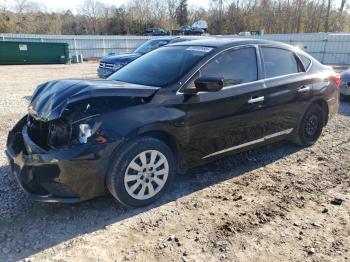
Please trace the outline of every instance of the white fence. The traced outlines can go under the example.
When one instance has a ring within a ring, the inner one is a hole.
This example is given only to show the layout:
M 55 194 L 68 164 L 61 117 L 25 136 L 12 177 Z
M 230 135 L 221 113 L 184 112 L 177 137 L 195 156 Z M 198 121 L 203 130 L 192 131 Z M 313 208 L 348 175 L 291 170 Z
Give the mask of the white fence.
M 89 36 L 59 35 L 42 35 L 20 34 L 0 34 L 0 41 L 24 41 L 59 42 L 64 42 L 69 44 L 70 55 L 76 55 L 81 54 L 85 57 L 100 57 L 111 52 L 119 54 L 133 51 L 138 46 L 150 38 L 145 36 Z M 254 36 L 254 38 L 260 38 L 284 42 L 293 45 L 298 46 L 313 56 L 324 64 L 343 65 L 350 65 L 350 34 L 324 33 L 313 33 L 311 34 L 268 34 L 261 36 Z M 238 37 L 236 36 L 218 36 L 221 37 Z
M 296 46 L 305 51 L 317 59 L 321 62 L 325 64 L 340 65 L 350 65 L 350 34 L 328 33 L 314 33 L 310 34 L 304 33 L 306 34 L 278 34 L 264 35 L 260 38 L 271 40 L 278 41 L 290 44 Z
M 69 47 L 70 55 L 77 55 L 81 54 L 85 57 L 101 57 L 106 54 L 113 52 L 119 54 L 130 52 L 149 39 L 151 37 L 139 36 L 107 36 L 81 35 L 77 36 L 73 35 L 44 35 L 22 34 L 0 34 L 0 41 L 22 41 L 33 42 L 31 41 L 45 42 L 68 43 Z

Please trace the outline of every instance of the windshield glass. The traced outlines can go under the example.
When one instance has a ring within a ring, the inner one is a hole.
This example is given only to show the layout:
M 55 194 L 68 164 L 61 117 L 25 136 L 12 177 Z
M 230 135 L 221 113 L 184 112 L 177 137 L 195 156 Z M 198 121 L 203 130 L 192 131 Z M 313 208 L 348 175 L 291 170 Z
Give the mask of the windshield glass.
M 206 56 L 214 48 L 197 46 L 168 46 L 149 53 L 141 57 L 122 68 L 109 77 L 108 80 L 113 80 L 137 84 L 161 87 L 172 85 L 178 81 Z
M 135 53 L 145 54 L 160 47 L 165 45 L 169 43 L 169 41 L 167 40 L 149 40 L 137 48 L 134 52 Z

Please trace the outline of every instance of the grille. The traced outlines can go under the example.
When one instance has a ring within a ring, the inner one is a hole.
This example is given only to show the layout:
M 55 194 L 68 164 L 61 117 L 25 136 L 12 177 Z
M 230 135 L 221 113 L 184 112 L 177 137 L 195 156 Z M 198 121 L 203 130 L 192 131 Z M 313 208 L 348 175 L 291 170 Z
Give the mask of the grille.
M 110 63 L 100 63 L 99 67 L 101 68 L 112 69 L 113 69 L 114 64 Z

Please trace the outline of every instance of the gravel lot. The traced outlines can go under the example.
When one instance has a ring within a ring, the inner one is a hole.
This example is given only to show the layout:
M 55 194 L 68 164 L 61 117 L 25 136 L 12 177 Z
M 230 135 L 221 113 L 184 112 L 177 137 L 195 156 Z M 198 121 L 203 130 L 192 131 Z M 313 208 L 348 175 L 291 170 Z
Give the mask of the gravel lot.
M 177 178 L 168 194 L 152 206 L 138 209 L 125 209 L 109 196 L 74 205 L 46 204 L 28 201 L 17 185 L 9 170 L 5 155 L 0 153 L 0 261 L 15 261 L 23 259 L 27 261 L 122 261 L 126 260 L 149 261 L 344 261 L 350 261 L 350 102 L 342 102 L 338 115 L 329 123 L 318 143 L 312 147 L 303 149 L 287 142 L 282 142 L 238 155 L 194 170 Z M 0 108 L 0 151 L 4 151 L 8 131 L 26 111 L 26 98 L 32 94 L 36 85 L 47 80 L 66 78 L 96 77 L 97 64 L 86 63 L 77 65 L 0 66 L 1 85 Z

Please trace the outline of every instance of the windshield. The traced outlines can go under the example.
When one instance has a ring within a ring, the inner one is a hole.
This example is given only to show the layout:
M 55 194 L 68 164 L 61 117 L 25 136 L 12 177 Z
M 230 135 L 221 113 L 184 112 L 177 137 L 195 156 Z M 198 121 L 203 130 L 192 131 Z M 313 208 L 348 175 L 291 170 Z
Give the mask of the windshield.
M 137 48 L 134 52 L 135 53 L 145 54 L 160 47 L 165 45 L 169 43 L 169 41 L 167 40 L 149 40 Z
M 207 55 L 214 48 L 197 46 L 168 46 L 154 51 L 147 54 L 132 62 L 113 74 L 107 79 L 137 84 L 162 87 L 171 85 L 177 82 Z

